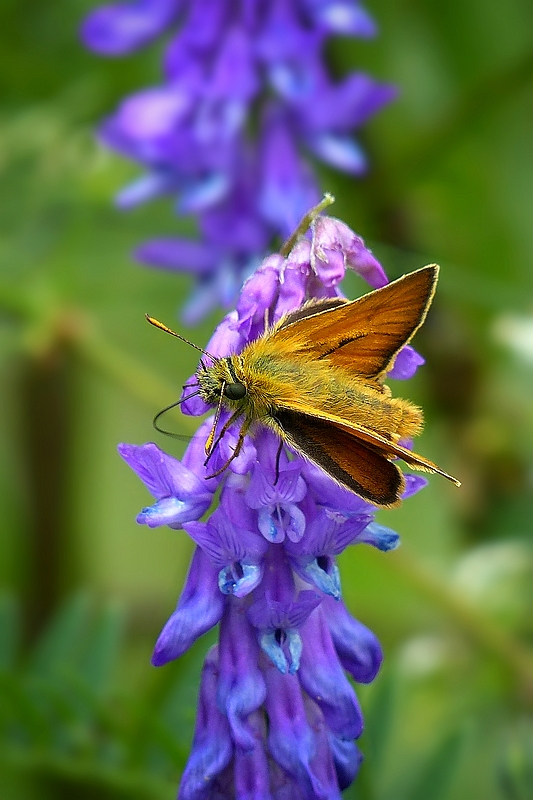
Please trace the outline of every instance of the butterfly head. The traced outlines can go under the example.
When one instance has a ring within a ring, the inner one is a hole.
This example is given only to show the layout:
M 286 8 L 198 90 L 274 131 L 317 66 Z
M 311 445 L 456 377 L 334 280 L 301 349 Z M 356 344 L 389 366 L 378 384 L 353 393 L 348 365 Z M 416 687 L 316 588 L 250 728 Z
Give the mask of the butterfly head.
M 246 400 L 248 392 L 246 384 L 236 372 L 236 365 L 232 357 L 217 359 L 212 366 L 201 368 L 197 373 L 200 395 L 205 402 L 210 405 L 217 405 L 222 398 L 223 405 L 235 408 L 239 406 Z

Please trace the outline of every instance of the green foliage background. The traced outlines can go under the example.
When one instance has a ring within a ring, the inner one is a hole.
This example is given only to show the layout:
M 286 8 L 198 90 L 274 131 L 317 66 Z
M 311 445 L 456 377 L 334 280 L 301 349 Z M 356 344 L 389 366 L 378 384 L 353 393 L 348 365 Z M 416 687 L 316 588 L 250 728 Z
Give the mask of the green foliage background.
M 116 443 L 150 441 L 153 412 L 172 401 L 195 366 L 195 353 L 150 328 L 142 319 L 146 310 L 171 324 L 188 290 L 187 279 L 135 266 L 128 254 L 143 237 L 193 231 L 189 221 L 176 220 L 166 200 L 124 215 L 112 208 L 112 196 L 138 169 L 100 148 L 92 135 L 95 124 L 124 94 L 159 81 L 159 47 L 128 59 L 104 61 L 85 52 L 77 40 L 77 25 L 92 3 L 87 0 L 5 0 L 0 8 L 1 68 L 0 171 L 0 362 L 1 580 L 6 589 L 0 607 L 0 793 L 3 800 L 77 798 L 172 798 L 191 741 L 198 670 L 208 643 L 204 639 L 181 661 L 156 671 L 149 664 L 150 650 L 180 591 L 191 549 L 184 533 L 135 526 L 134 515 L 149 499 L 144 487 L 115 454 Z M 408 386 L 395 387 L 426 407 L 427 427 L 419 449 L 464 481 L 460 491 L 435 477 L 426 491 L 380 519 L 403 534 L 402 549 L 387 555 L 359 546 L 342 557 L 343 590 L 351 610 L 380 636 L 387 656 L 380 678 L 360 692 L 368 726 L 361 742 L 366 758 L 358 783 L 345 796 L 359 800 L 527 799 L 533 797 L 533 550 L 533 221 L 533 6 L 525 0 L 500 3 L 418 0 L 373 0 L 369 5 L 382 29 L 375 42 L 336 41 L 329 50 L 330 63 L 339 74 L 358 65 L 401 86 L 401 98 L 365 129 L 362 137 L 373 168 L 360 182 L 323 171 L 323 186 L 338 197 L 334 211 L 369 241 L 392 278 L 434 260 L 443 266 L 434 311 L 416 341 L 428 364 Z M 213 317 L 188 335 L 203 344 L 218 319 Z M 175 416 L 171 423 L 191 433 L 191 421 Z M 158 444 L 179 456 L 179 444 L 158 440 Z M 346 288 L 353 297 L 364 288 L 353 279 Z

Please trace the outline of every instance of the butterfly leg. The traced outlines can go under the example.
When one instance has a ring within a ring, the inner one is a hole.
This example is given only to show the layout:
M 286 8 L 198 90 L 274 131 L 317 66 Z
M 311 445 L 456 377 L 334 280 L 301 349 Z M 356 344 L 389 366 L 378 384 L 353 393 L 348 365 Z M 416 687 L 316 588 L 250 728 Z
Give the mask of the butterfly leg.
M 251 424 L 246 420 L 245 420 L 240 430 L 238 440 L 235 448 L 231 456 L 221 468 L 205 478 L 207 479 L 215 477 L 221 474 L 229 465 L 239 455 L 243 445 L 245 437 Z M 234 413 L 224 425 L 211 450 L 209 455 L 203 464 L 206 466 L 215 447 L 220 441 L 231 425 L 240 415 L 239 413 Z
M 276 485 L 279 479 L 280 475 L 280 459 L 283 447 L 283 440 L 281 437 L 280 440 L 276 456 L 275 469 L 275 475 L 274 486 Z

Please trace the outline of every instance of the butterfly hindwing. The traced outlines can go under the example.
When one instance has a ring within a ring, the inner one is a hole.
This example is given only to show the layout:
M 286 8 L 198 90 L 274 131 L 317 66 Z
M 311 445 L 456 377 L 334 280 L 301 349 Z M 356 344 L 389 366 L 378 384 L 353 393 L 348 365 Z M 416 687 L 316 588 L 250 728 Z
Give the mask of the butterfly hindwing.
M 287 409 L 279 409 L 276 413 L 275 419 L 283 431 L 284 437 L 295 449 L 314 462 L 338 482 L 372 504 L 383 507 L 391 507 L 399 504 L 401 495 L 405 487 L 405 480 L 401 471 L 383 455 L 360 439 L 351 430 L 339 426 L 332 422 Z
M 308 408 L 300 405 L 296 400 L 289 409 L 282 408 L 283 413 L 292 412 L 304 418 L 312 418 L 317 426 L 325 425 L 330 426 L 329 430 L 332 437 L 337 436 L 338 432 L 342 431 L 349 437 L 354 437 L 366 447 L 380 454 L 386 462 L 391 459 L 401 459 L 410 467 L 415 470 L 439 474 L 459 486 L 460 482 L 455 478 L 444 471 L 430 460 L 412 451 L 383 435 L 362 426 L 335 416 L 321 409 L 313 408 L 311 416 L 308 412 Z M 276 412 L 277 417 L 280 412 Z

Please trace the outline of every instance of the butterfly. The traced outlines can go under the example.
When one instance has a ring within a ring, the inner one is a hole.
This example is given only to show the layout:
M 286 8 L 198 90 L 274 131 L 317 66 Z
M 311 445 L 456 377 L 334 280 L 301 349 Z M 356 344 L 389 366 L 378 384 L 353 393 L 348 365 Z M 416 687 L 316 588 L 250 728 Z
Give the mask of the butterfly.
M 384 382 L 400 350 L 409 342 L 423 323 L 435 292 L 439 269 L 438 265 L 429 265 L 350 302 L 338 297 L 312 301 L 287 314 L 239 353 L 217 358 L 203 351 L 213 362 L 209 365 L 202 361 L 196 375 L 196 391 L 207 404 L 216 407 L 215 421 L 205 446 L 208 462 L 215 448 L 232 425 L 239 423 L 240 429 L 236 446 L 230 458 L 216 474 L 222 472 L 240 453 L 246 436 L 259 426 L 268 428 L 293 450 L 317 465 L 339 484 L 375 506 L 392 507 L 400 504 L 405 485 L 404 475 L 395 462 L 400 459 L 413 469 L 439 474 L 460 486 L 459 481 L 422 456 L 413 452 L 399 442 L 420 434 L 423 426 L 422 410 L 409 401 L 393 397 Z M 217 433 L 222 409 L 229 411 L 229 418 Z M 151 323 L 182 339 L 161 323 L 147 315 Z

